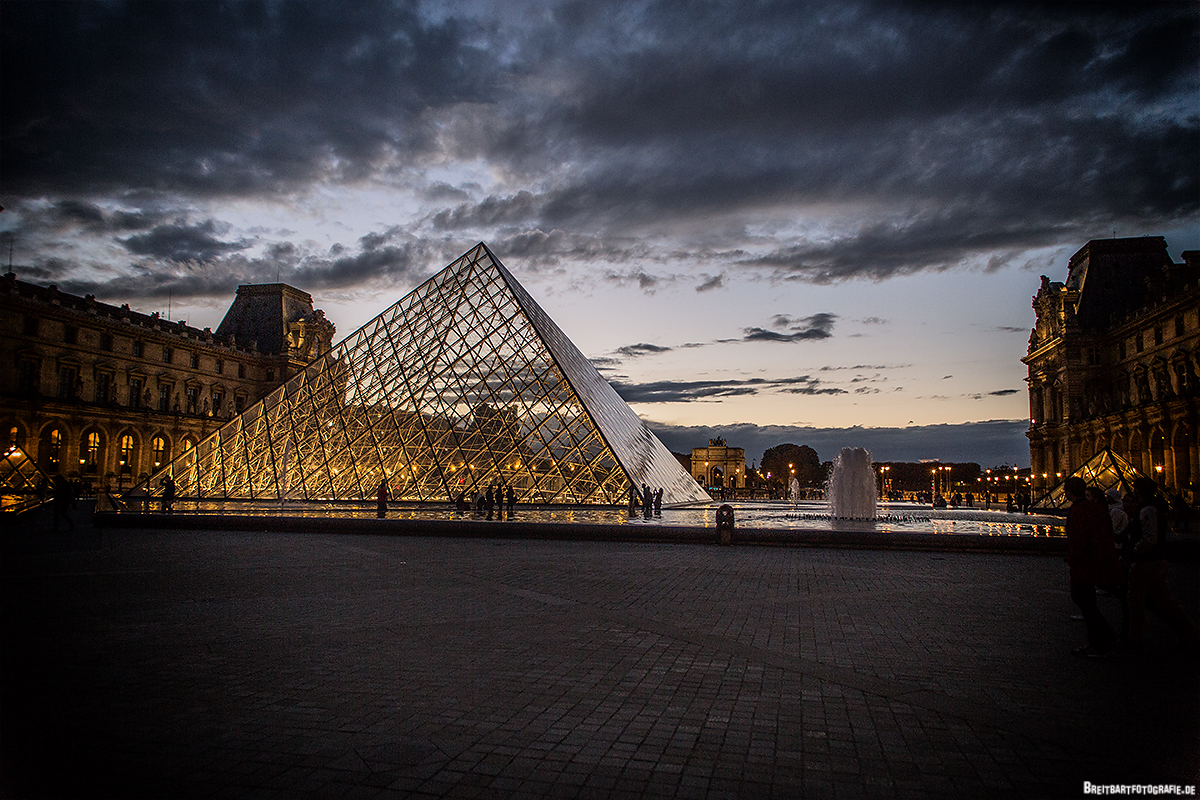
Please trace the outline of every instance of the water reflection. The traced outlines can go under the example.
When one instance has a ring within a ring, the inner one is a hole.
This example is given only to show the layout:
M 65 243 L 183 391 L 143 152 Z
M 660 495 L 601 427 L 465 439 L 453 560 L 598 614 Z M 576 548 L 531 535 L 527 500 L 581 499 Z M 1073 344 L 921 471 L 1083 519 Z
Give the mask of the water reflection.
M 1063 519 L 1049 516 L 1015 514 L 979 509 L 933 509 L 915 504 L 881 503 L 877 520 L 832 519 L 824 510 L 824 503 L 732 503 L 737 528 L 769 530 L 814 530 L 900 532 L 1014 536 L 1062 536 Z M 451 520 L 496 525 L 511 521 L 527 523 L 697 527 L 714 528 L 718 504 L 682 508 L 664 508 L 660 514 L 629 516 L 625 507 L 516 505 L 514 512 L 489 521 L 484 514 L 455 510 L 451 504 L 410 505 L 391 503 L 386 518 L 406 520 Z M 176 501 L 175 514 L 226 514 L 295 517 L 366 518 L 377 516 L 374 502 L 332 502 L 328 503 L 197 501 Z

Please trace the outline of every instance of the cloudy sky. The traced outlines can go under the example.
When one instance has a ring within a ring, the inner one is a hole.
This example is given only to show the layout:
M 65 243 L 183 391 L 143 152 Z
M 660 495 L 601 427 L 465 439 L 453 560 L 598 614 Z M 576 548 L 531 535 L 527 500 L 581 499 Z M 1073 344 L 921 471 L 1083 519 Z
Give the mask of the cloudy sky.
M 1172 255 L 1200 247 L 1200 7 L 1194 2 L 606 2 L 273 2 L 6 2 L 0 4 L 3 53 L 0 159 L 0 225 L 18 277 L 216 327 L 238 284 L 281 280 L 310 292 L 345 336 L 479 240 L 484 240 L 671 448 L 683 450 L 723 431 L 753 459 L 774 442 L 812 443 L 827 460 L 843 445 L 866 444 L 881 459 L 935 458 L 1028 464 L 1023 356 L 1040 274 L 1063 279 L 1068 256 L 1092 237 L 1166 235 Z

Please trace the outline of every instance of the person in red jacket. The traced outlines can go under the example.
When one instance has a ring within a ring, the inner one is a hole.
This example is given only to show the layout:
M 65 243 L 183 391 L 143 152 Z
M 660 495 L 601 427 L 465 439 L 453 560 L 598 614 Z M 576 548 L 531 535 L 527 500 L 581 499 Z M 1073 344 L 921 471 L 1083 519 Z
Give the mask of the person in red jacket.
M 377 518 L 385 518 L 387 509 L 387 503 L 389 499 L 389 488 L 385 477 L 379 484 L 377 488 Z
M 1087 644 L 1072 651 L 1076 656 L 1097 657 L 1107 654 L 1113 646 L 1116 637 L 1111 627 L 1098 608 L 1096 598 L 1097 587 L 1119 591 L 1124 585 L 1124 576 L 1116 550 L 1110 516 L 1102 504 L 1086 499 L 1086 484 L 1081 478 L 1073 477 L 1067 480 L 1064 487 L 1065 494 L 1072 504 L 1068 513 L 1066 525 L 1068 552 L 1066 559 L 1070 569 L 1070 596 L 1079 608 L 1087 627 Z

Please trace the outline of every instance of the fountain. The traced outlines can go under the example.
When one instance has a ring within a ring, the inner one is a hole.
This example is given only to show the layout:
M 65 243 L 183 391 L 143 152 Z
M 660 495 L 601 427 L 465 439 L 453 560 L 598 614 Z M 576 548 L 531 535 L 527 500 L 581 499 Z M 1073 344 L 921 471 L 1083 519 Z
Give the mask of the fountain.
M 844 447 L 834 463 L 833 471 L 825 490 L 831 516 L 835 519 L 876 519 L 877 491 L 871 456 L 866 449 Z

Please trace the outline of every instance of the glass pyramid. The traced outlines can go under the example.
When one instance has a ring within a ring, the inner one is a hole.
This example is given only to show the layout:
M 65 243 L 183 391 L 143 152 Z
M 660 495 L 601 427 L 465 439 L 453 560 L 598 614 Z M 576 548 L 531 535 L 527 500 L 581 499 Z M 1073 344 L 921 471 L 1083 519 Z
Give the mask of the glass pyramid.
M 40 504 L 49 494 L 49 481 L 47 477 L 19 446 L 13 445 L 0 456 L 0 511 L 16 513 Z
M 375 498 L 380 481 L 387 480 L 392 500 L 447 502 L 463 494 L 469 499 L 492 484 L 511 486 L 522 503 L 617 504 L 625 502 L 630 484 L 664 489 L 664 505 L 711 500 L 484 244 L 480 243 L 235 419 L 175 459 L 138 488 L 160 495 L 162 477 L 172 475 L 180 498 L 325 501 Z
M 1104 449 L 1096 454 L 1068 477 L 1080 477 L 1090 486 L 1095 486 L 1105 493 L 1112 488 L 1117 488 L 1123 495 L 1131 491 L 1134 480 L 1142 474 L 1125 459 L 1108 449 Z M 1071 505 L 1066 497 L 1064 488 L 1065 478 L 1034 505 L 1044 509 L 1066 509 Z

